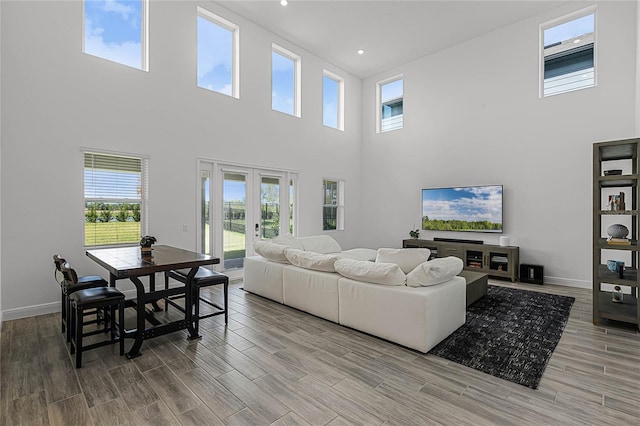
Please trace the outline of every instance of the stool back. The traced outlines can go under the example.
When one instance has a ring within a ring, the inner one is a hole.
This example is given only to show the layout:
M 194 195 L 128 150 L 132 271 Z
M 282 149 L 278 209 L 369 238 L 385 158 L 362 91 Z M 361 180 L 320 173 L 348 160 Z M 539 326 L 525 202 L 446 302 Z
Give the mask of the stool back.
M 66 260 L 59 255 L 54 253 L 53 258 L 53 259 L 55 267 L 54 273 L 54 277 L 56 281 L 60 286 L 64 286 L 65 282 L 65 278 L 64 274 L 62 270 L 62 266 L 66 263 Z
M 72 286 L 78 283 L 78 277 L 76 271 L 72 268 L 68 262 L 65 262 L 61 267 L 61 271 L 64 277 L 64 285 L 68 286 Z

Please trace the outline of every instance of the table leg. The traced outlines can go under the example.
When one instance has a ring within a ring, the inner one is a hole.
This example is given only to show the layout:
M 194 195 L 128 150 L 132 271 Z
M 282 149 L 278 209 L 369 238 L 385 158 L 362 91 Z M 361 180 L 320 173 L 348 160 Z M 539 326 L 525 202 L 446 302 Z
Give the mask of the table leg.
M 149 276 L 149 281 L 150 293 L 153 293 L 155 290 L 155 273 L 154 273 L 150 275 Z M 156 300 L 150 303 L 152 304 L 154 313 L 155 312 L 160 312 L 163 310 L 158 305 Z
M 143 341 L 143 334 L 145 330 L 145 317 L 146 313 L 145 308 L 145 303 L 146 299 L 144 286 L 138 277 L 130 277 L 131 282 L 135 285 L 137 295 L 136 318 L 136 331 L 134 344 L 126 355 L 128 359 L 132 359 L 141 355 L 140 349 Z
M 187 327 L 189 334 L 188 340 L 197 339 L 201 337 L 198 333 L 197 326 L 199 320 L 197 316 L 194 318 L 193 312 L 194 302 L 193 298 L 194 288 L 192 285 L 193 279 L 197 272 L 200 267 L 193 267 L 190 271 L 187 277 L 185 288 L 185 313 L 188 326 Z M 197 299 L 195 303 L 199 303 Z

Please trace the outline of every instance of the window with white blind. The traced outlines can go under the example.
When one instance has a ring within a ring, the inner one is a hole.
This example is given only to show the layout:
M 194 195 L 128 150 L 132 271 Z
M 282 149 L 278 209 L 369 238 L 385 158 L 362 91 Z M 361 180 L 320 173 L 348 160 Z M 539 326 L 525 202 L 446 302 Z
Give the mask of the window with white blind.
M 136 156 L 130 156 L 84 151 L 84 246 L 126 245 L 139 242 L 141 236 L 146 234 L 146 205 L 148 190 L 147 184 L 148 166 L 148 158 Z
M 344 230 L 344 181 L 331 179 L 323 179 L 323 230 Z

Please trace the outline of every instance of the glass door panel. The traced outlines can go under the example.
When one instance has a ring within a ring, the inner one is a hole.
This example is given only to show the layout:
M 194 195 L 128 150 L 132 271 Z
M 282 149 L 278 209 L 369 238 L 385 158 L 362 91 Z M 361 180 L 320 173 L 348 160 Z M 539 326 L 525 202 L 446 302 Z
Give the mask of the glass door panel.
M 276 177 L 261 176 L 260 189 L 260 239 L 271 239 L 277 237 L 280 233 L 280 178 Z
M 202 170 L 200 178 L 200 192 L 201 190 L 200 199 L 200 213 L 201 221 L 200 219 L 201 244 L 200 251 L 208 255 L 212 255 L 211 236 L 210 203 L 211 185 L 211 176 L 209 170 Z
M 247 246 L 246 221 L 247 176 L 245 174 L 225 172 L 223 176 L 223 210 L 222 215 L 223 227 L 223 267 L 225 270 L 230 269 L 242 268 Z

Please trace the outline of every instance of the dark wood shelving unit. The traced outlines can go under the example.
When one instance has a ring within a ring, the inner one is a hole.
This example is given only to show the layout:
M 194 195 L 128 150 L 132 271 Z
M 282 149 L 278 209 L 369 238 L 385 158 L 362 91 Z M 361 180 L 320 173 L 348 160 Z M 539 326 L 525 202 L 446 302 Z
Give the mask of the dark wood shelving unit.
M 638 262 L 639 245 L 638 244 L 639 233 L 638 219 L 640 215 L 639 205 L 640 195 L 640 139 L 628 139 L 624 140 L 595 143 L 593 147 L 593 323 L 598 324 L 605 320 L 610 320 L 634 324 L 640 329 L 640 304 L 638 296 L 639 287 Z M 608 243 L 607 238 L 602 238 L 606 230 L 602 218 L 615 217 L 631 223 L 629 238 L 631 243 L 627 245 Z M 631 196 L 625 202 L 625 210 L 603 210 L 603 189 L 624 190 Z M 625 256 L 631 256 L 631 265 L 626 265 L 621 278 L 618 272 L 611 272 L 605 264 L 606 260 L 603 255 L 603 250 L 614 250 Z M 621 161 L 625 165 L 624 174 L 604 176 L 604 172 L 607 168 L 607 161 Z M 624 286 L 627 290 L 621 303 L 612 301 L 611 286 Z

